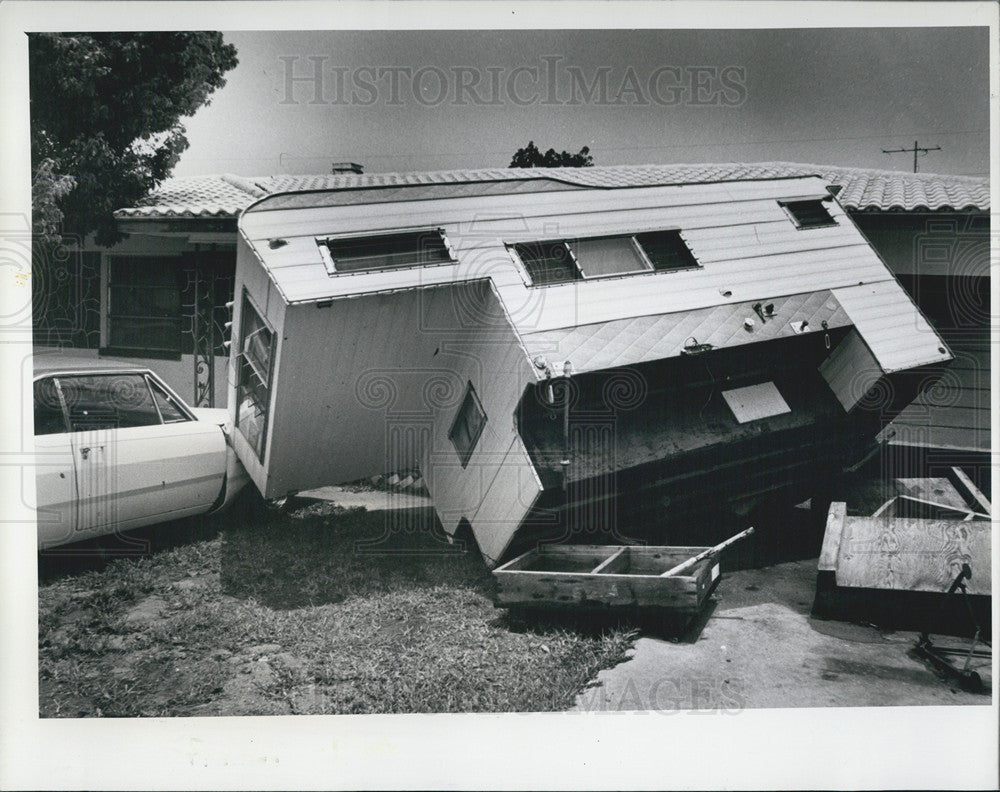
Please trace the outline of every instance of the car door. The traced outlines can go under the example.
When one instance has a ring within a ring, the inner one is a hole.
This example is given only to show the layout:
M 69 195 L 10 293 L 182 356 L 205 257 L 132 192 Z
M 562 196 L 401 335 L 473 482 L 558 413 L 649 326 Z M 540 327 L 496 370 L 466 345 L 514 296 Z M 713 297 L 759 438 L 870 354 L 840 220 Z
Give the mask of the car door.
M 162 464 L 165 470 L 165 514 L 177 516 L 180 511 L 189 514 L 207 511 L 219 498 L 224 486 L 228 460 L 228 446 L 224 431 L 218 423 L 197 420 L 191 410 L 154 374 L 147 373 L 146 378 L 163 423 L 157 438 L 163 450 Z
M 73 451 L 61 397 L 56 379 L 52 377 L 44 377 L 33 383 L 37 531 L 39 547 L 52 546 L 72 541 L 76 523 L 76 486 Z
M 139 372 L 112 373 L 59 378 L 69 417 L 78 491 L 77 532 L 96 535 L 190 515 L 208 509 L 221 490 L 225 468 L 225 441 L 220 427 L 197 421 L 169 399 L 163 403 L 177 411 L 165 422 L 150 384 L 150 375 Z

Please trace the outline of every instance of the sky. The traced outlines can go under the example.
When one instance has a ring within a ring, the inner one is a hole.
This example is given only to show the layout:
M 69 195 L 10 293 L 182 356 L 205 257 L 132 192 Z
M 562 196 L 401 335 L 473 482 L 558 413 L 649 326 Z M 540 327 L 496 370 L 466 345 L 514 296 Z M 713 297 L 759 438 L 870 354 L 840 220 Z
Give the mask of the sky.
M 576 151 L 588 145 L 596 165 L 777 160 L 912 171 L 913 153 L 883 154 L 882 149 L 941 147 L 919 157 L 919 171 L 986 176 L 989 168 L 989 59 L 986 27 L 717 30 L 535 30 L 227 32 L 224 39 L 237 47 L 240 62 L 208 105 L 184 121 L 191 144 L 174 171 L 177 176 L 227 172 L 243 175 L 329 172 L 333 162 L 357 162 L 370 172 L 507 166 L 513 153 L 532 139 L 541 149 Z

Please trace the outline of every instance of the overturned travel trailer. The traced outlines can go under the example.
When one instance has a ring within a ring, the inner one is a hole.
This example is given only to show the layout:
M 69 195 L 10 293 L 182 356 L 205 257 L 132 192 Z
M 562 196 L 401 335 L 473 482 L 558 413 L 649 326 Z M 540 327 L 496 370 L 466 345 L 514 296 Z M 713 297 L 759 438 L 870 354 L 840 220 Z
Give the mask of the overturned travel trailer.
M 552 178 L 521 178 L 512 169 L 509 179 L 447 183 L 360 183 L 357 188 L 271 195 L 250 206 L 240 218 L 229 401 L 238 453 L 265 498 L 418 466 L 447 533 L 468 524 L 486 561 L 492 566 L 535 541 L 580 532 L 592 543 L 634 525 L 695 524 L 693 516 L 776 495 L 801 500 L 822 489 L 831 476 L 870 454 L 880 429 L 939 374 L 952 355 L 818 177 L 586 187 Z

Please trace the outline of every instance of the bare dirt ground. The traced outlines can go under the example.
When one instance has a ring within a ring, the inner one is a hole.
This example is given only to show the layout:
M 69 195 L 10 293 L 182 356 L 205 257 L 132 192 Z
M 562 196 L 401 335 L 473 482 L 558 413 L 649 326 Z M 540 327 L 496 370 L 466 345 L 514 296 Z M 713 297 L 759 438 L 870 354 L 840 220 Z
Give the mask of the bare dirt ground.
M 225 523 L 174 523 L 131 534 L 132 540 L 148 543 L 148 552 L 138 557 L 112 557 L 123 549 L 120 537 L 106 541 L 104 550 L 92 543 L 41 556 L 39 599 L 39 709 L 42 717 L 257 715 L 398 712 L 540 711 L 564 709 L 597 672 L 620 661 L 636 636 L 625 627 L 568 630 L 559 625 L 517 624 L 492 605 L 492 579 L 475 552 L 462 552 L 441 542 L 439 533 L 419 529 L 433 521 L 432 513 L 407 512 L 413 520 L 386 523 L 386 513 L 313 502 L 283 513 L 256 508 L 231 515 Z

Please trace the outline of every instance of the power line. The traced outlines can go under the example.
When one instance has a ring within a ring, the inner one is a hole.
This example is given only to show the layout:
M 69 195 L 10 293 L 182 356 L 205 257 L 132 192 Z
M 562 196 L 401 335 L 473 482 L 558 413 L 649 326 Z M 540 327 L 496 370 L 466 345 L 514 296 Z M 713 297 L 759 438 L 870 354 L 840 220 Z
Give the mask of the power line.
M 914 141 L 913 147 L 912 149 L 904 148 L 889 150 L 882 149 L 882 152 L 887 154 L 896 153 L 909 153 L 911 150 L 913 154 L 913 172 L 917 174 L 918 166 L 918 153 L 923 153 L 925 154 L 931 151 L 941 150 L 940 146 L 928 147 L 919 147 L 917 141 Z

